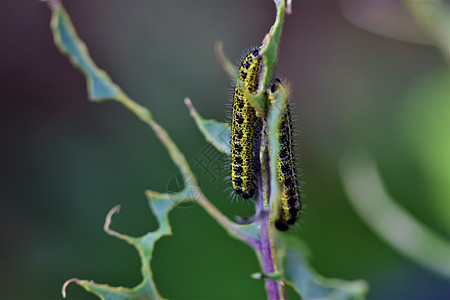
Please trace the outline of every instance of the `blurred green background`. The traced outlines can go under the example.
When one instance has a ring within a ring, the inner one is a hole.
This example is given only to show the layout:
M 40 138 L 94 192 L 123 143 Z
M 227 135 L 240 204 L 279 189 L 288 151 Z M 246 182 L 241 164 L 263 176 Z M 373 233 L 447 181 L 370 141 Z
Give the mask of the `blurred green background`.
M 449 70 L 445 60 L 435 48 L 386 38 L 361 29 L 345 19 L 354 12 L 352 2 L 300 1 L 293 4 L 294 13 L 286 18 L 276 71 L 290 82 L 295 109 L 299 160 L 305 208 L 298 226 L 291 231 L 307 242 L 313 255 L 312 264 L 323 276 L 347 279 L 366 279 L 371 285 L 368 299 L 450 299 L 449 281 L 419 267 L 384 244 L 356 214 L 346 198 L 337 171 L 338 160 L 349 148 L 362 147 L 373 153 L 388 190 L 397 201 L 421 221 L 447 239 L 449 234 Z M 156 223 L 148 208 L 144 190 L 167 191 L 177 171 L 163 148 L 151 131 L 117 103 L 94 104 L 87 101 L 84 78 L 53 45 L 49 27 L 50 13 L 45 4 L 35 1 L 2 1 L 0 5 L 0 83 L 2 96 L 0 114 L 0 200 L 0 299 L 58 299 L 63 281 L 75 277 L 115 285 L 134 286 L 140 281 L 138 256 L 132 247 L 104 233 L 102 227 L 107 212 L 116 204 L 122 204 L 121 213 L 113 219 L 112 229 L 135 236 L 156 228 Z M 151 109 L 157 121 L 164 126 L 186 156 L 210 200 L 230 217 L 251 215 L 252 203 L 231 200 L 225 169 L 215 178 L 205 173 L 196 161 L 207 144 L 195 126 L 182 100 L 189 96 L 203 117 L 226 120 L 231 99 L 231 82 L 216 60 L 212 45 L 222 39 L 227 56 L 238 62 L 244 50 L 259 44 L 275 19 L 275 7 L 270 1 L 68 1 L 65 5 L 82 39 L 86 42 L 94 59 L 132 98 Z M 152 265 L 156 282 L 162 295 L 169 298 L 212 299 L 264 299 L 263 281 L 252 280 L 249 274 L 259 271 L 256 259 L 250 248 L 231 238 L 197 205 L 179 207 L 170 214 L 174 236 L 164 238 L 157 244 Z M 70 285 L 68 289 L 69 299 L 95 299 L 80 287 Z M 386 23 L 381 14 L 373 18 L 375 26 Z M 384 2 L 389 11 L 397 9 L 392 2 Z M 405 27 L 399 20 L 389 30 Z

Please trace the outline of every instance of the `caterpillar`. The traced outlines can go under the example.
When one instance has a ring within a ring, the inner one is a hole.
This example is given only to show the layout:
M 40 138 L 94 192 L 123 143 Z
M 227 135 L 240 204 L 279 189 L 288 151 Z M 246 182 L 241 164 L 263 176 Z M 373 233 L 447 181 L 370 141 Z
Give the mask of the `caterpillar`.
M 233 188 L 238 195 L 245 199 L 251 198 L 255 192 L 255 180 L 254 176 L 255 156 L 255 141 L 258 136 L 258 127 L 255 109 L 250 104 L 242 89 L 246 89 L 251 93 L 255 93 L 258 89 L 260 72 L 262 59 L 259 49 L 254 49 L 245 57 L 239 69 L 237 82 L 234 91 L 234 95 L 231 128 L 231 175 Z
M 277 159 L 277 176 L 281 186 L 280 214 L 275 223 L 276 228 L 281 231 L 285 231 L 297 221 L 301 208 L 300 193 L 298 189 L 297 180 L 293 150 L 293 132 L 290 108 L 289 103 L 286 98 L 285 110 L 281 122 L 278 139 L 280 144 L 279 155 Z M 274 83 L 271 87 L 269 95 L 269 103 L 274 100 L 274 94 L 278 88 L 282 85 L 280 80 L 276 78 Z

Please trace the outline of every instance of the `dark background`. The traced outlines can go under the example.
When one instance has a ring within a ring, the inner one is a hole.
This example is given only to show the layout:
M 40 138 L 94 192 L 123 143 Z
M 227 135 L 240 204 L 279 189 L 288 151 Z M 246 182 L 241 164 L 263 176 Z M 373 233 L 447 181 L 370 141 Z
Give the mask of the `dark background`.
M 49 26 L 50 13 L 45 4 L 37 1 L 0 1 L 0 85 L 1 89 L 0 130 L 0 299 L 58 299 L 63 281 L 75 277 L 113 285 L 133 286 L 141 282 L 138 256 L 131 246 L 104 233 L 102 227 L 107 212 L 118 203 L 122 205 L 121 213 L 114 218 L 112 228 L 136 237 L 156 228 L 156 223 L 148 208 L 144 193 L 148 189 L 164 192 L 177 172 L 164 149 L 151 131 L 117 103 L 88 103 L 84 78 L 54 46 Z M 448 66 L 438 50 L 433 47 L 384 38 L 352 25 L 341 13 L 341 3 L 329 1 L 294 1 L 294 13 L 286 17 L 277 71 L 291 83 L 298 133 L 296 138 L 301 162 L 305 209 L 298 226 L 291 231 L 307 242 L 313 255 L 312 264 L 323 276 L 347 279 L 366 279 L 371 285 L 368 299 L 450 299 L 450 282 L 418 266 L 389 247 L 358 217 L 347 200 L 337 172 L 338 159 L 349 149 L 362 146 L 374 155 L 389 191 L 399 203 L 425 224 L 448 239 L 449 233 L 449 188 L 448 165 L 449 141 Z M 195 126 L 182 100 L 188 96 L 203 116 L 224 121 L 227 117 L 226 104 L 231 101 L 230 80 L 216 61 L 212 45 L 222 39 L 227 56 L 237 61 L 246 49 L 259 44 L 275 18 L 275 7 L 270 1 L 65 1 L 65 5 L 81 37 L 87 44 L 94 59 L 132 98 L 151 109 L 155 118 L 167 131 L 185 154 L 209 199 L 230 217 L 252 214 L 252 203 L 231 200 L 225 169 L 215 172 L 217 178 L 208 175 L 196 162 L 207 144 Z M 256 259 L 250 248 L 231 238 L 197 205 L 175 209 L 170 215 L 174 235 L 158 241 L 152 263 L 156 282 L 161 294 L 168 298 L 212 299 L 260 299 L 265 297 L 263 282 L 252 280 L 250 274 L 259 270 Z M 68 287 L 69 299 L 90 299 L 94 297 L 75 285 Z M 385 23 L 381 14 L 375 25 Z M 395 2 L 385 1 L 389 11 Z

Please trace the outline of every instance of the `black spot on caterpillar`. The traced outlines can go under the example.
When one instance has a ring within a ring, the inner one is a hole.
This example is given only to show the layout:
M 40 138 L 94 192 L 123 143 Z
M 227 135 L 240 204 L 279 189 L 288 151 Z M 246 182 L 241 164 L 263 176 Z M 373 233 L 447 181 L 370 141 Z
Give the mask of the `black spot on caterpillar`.
M 275 223 L 276 228 L 281 231 L 285 231 L 297 221 L 301 209 L 300 194 L 297 184 L 297 176 L 295 167 L 295 163 L 293 151 L 293 132 L 290 108 L 289 103 L 286 98 L 285 110 L 282 118 L 278 138 L 280 145 L 279 155 L 277 161 L 277 171 L 278 179 L 281 185 L 281 195 L 280 214 Z M 275 98 L 273 94 L 282 85 L 279 79 L 275 79 L 275 82 L 272 86 L 268 98 L 269 98 L 269 102 Z
M 233 188 L 237 194 L 241 195 L 245 199 L 251 198 L 255 192 L 255 178 L 254 174 L 255 158 L 255 141 L 259 135 L 258 131 L 257 118 L 255 110 L 250 104 L 242 89 L 247 89 L 248 92 L 253 93 L 257 92 L 259 81 L 259 74 L 261 66 L 262 58 L 258 49 L 254 49 L 244 59 L 239 69 L 237 82 L 234 91 L 234 97 L 231 127 L 231 175 Z

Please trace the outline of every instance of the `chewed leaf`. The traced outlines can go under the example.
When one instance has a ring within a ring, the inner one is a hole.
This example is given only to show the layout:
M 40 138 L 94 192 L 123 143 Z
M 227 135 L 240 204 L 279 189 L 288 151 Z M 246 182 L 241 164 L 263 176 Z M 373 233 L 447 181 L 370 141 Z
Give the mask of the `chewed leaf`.
M 87 48 L 83 41 L 79 37 L 76 32 L 69 16 L 61 5 L 56 5 L 53 9 L 51 28 L 53 32 L 54 40 L 55 44 L 63 54 L 69 57 L 73 65 L 80 69 L 86 77 L 88 88 L 88 93 L 91 100 L 95 101 L 99 101 L 111 99 L 117 100 L 121 95 L 121 90 L 111 79 L 106 72 L 98 68 L 91 58 Z
M 134 299 L 144 299 L 142 300 L 160 299 L 155 297 L 150 298 L 145 296 L 140 296 L 135 293 L 132 289 L 121 287 L 111 287 L 107 285 L 102 284 L 98 284 L 92 281 L 82 280 L 75 278 L 69 280 L 64 284 L 63 291 L 63 296 L 65 299 L 66 295 L 65 290 L 68 284 L 74 282 L 83 287 L 87 291 L 97 296 L 101 299 L 127 300 Z
M 368 284 L 362 280 L 348 281 L 337 279 L 327 279 L 316 273 L 307 262 L 307 250 L 301 241 L 293 236 L 289 236 L 285 234 L 279 234 L 278 237 L 280 256 L 287 284 L 291 286 L 301 297 L 303 300 L 312 299 L 354 300 L 359 299 L 365 299 L 368 289 Z
M 151 191 L 147 191 L 147 195 L 150 207 L 158 222 L 159 226 L 158 230 L 146 234 L 140 237 L 133 237 L 116 232 L 110 228 L 112 216 L 119 211 L 120 206 L 116 206 L 108 213 L 104 227 L 105 232 L 126 242 L 135 247 L 138 252 L 141 263 L 141 273 L 143 280 L 139 285 L 133 288 L 119 287 L 113 287 L 103 284 L 98 284 L 92 281 L 73 279 L 67 281 L 63 287 L 63 295 L 65 298 L 67 284 L 74 282 L 81 286 L 87 291 L 94 293 L 102 299 L 163 299 L 163 297 L 159 294 L 154 282 L 150 264 L 154 247 L 157 241 L 164 236 L 171 235 L 171 228 L 169 222 L 168 214 L 174 207 L 183 202 L 192 201 L 196 196 L 195 192 L 191 187 L 187 186 L 180 193 L 172 194 L 162 194 Z
M 200 129 L 206 140 L 210 143 L 219 151 L 227 154 L 231 153 L 230 145 L 231 135 L 231 130 L 229 126 L 225 123 L 220 122 L 210 119 L 205 119 L 199 115 L 188 98 L 186 98 L 185 103 L 188 107 L 191 115 L 194 119 L 198 128 Z

